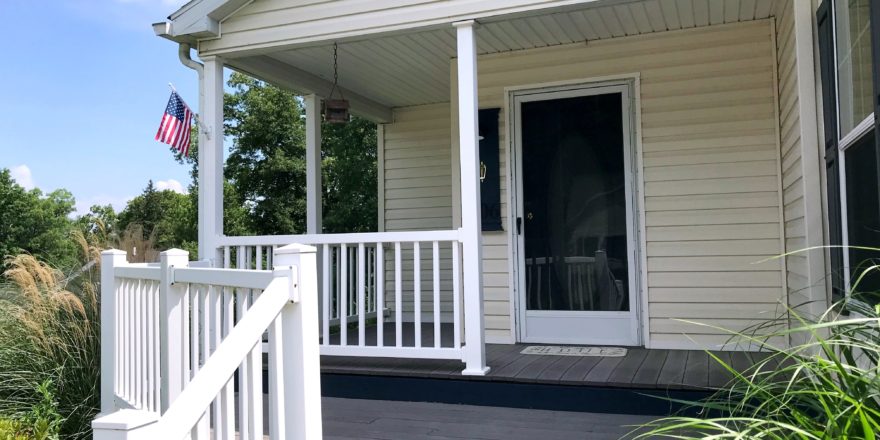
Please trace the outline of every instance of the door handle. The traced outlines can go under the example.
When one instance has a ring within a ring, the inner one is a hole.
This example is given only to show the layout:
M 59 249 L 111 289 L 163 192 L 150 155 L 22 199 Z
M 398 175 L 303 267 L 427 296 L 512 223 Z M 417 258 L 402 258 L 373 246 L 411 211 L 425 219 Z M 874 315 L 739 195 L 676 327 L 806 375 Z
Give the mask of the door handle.
M 517 217 L 516 220 L 516 225 L 517 235 L 521 235 L 522 223 L 522 217 Z

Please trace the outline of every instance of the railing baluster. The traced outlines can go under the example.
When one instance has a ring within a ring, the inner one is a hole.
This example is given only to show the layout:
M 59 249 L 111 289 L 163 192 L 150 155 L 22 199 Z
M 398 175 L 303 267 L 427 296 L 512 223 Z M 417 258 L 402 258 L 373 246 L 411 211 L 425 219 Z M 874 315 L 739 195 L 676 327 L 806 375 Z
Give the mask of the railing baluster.
M 401 267 L 401 246 L 400 242 L 394 242 L 395 250 L 395 342 L 395 347 L 403 347 L 402 338 L 402 282 L 401 278 L 402 274 Z
M 134 280 L 129 280 L 127 288 L 126 301 L 127 299 L 127 332 L 128 346 L 126 347 L 127 359 L 127 366 L 126 370 L 127 382 L 125 397 L 130 401 L 134 395 L 134 376 L 133 371 L 135 366 L 134 361 L 135 332 L 134 329 L 134 286 L 133 288 Z
M 420 243 L 417 241 L 413 243 L 413 272 L 414 276 L 413 287 L 414 319 L 414 346 L 418 348 L 422 346 L 421 311 L 421 260 Z
M 133 373 L 133 377 L 131 397 L 132 402 L 136 407 L 140 407 L 140 371 L 141 365 L 140 358 L 141 354 L 140 337 L 140 315 L 139 317 L 140 308 L 139 287 L 141 280 L 138 279 L 133 281 L 132 301 L 132 319 L 131 323 L 133 328 L 133 337 L 132 354 L 133 364 L 132 369 Z
M 114 394 L 122 394 L 123 362 L 124 356 L 122 350 L 124 339 L 124 327 L 127 323 L 124 320 L 124 316 L 122 312 L 124 305 L 124 284 L 125 280 L 120 278 L 115 278 L 114 283 L 116 288 L 113 293 L 115 300 L 115 314 L 114 318 L 115 328 L 112 330 L 116 333 L 115 344 L 115 361 L 114 359 L 115 377 L 113 389 Z
M 239 269 L 244 269 L 245 263 L 245 259 L 246 247 L 244 246 L 239 246 L 236 253 L 236 268 Z
M 366 262 L 365 253 L 365 248 L 364 243 L 359 243 L 357 250 L 357 260 L 358 264 L 357 273 L 357 291 L 358 335 L 358 346 L 366 346 L 365 335 L 365 329 L 366 323 L 365 318 L 366 308 L 365 285 L 365 266 Z
M 280 315 L 274 320 L 269 328 L 269 339 L 268 362 L 269 384 L 268 394 L 269 406 L 269 438 L 274 439 L 286 439 L 284 398 L 283 385 L 281 379 L 281 372 L 285 369 L 282 347 L 283 334 Z M 328 246 L 324 244 L 324 262 L 326 263 L 329 258 L 327 254 Z M 325 307 L 325 328 L 329 328 L 326 320 L 327 313 Z M 325 264 L 324 268 L 330 268 Z M 325 292 L 327 291 L 325 284 Z
M 453 347 L 457 349 L 461 346 L 460 310 L 461 292 L 461 280 L 460 243 L 457 241 L 452 241 L 452 262 L 453 266 L 452 270 L 453 280 L 453 335 L 454 338 Z
M 220 297 L 221 293 L 220 288 L 209 284 L 208 289 L 208 307 L 210 310 L 210 331 L 211 343 L 210 350 L 205 350 L 212 356 L 220 345 L 221 341 L 221 304 Z M 211 407 L 214 433 L 213 438 L 220 439 L 222 432 L 218 422 L 222 419 L 221 402 L 222 390 L 215 398 Z
M 323 246 L 322 261 L 323 259 L 322 288 L 323 292 L 322 297 L 322 345 L 330 345 L 330 291 L 330 274 L 331 270 L 330 261 L 330 256 L 331 248 L 326 243 Z
M 200 340 L 199 336 L 200 316 L 200 285 L 190 285 L 190 292 L 191 305 L 190 336 L 191 342 L 190 351 L 191 349 L 190 362 L 191 375 L 190 379 L 196 375 L 200 368 Z
M 440 269 L 439 265 L 440 261 L 439 252 L 439 242 L 434 240 L 433 245 L 433 316 L 434 338 L 434 348 L 441 348 L 441 335 L 440 290 Z
M 224 255 L 224 263 L 223 267 L 226 268 L 230 268 L 231 266 L 231 247 L 229 246 L 225 246 L 223 247 Z
M 263 246 L 257 244 L 256 249 L 256 270 L 262 270 L 263 264 L 263 257 L 262 259 L 263 251 Z
M 183 345 L 183 352 L 182 354 L 184 370 L 182 376 L 184 385 L 188 384 L 190 379 L 191 359 L 191 323 L 190 300 L 193 286 L 189 285 L 184 287 L 184 292 L 182 296 L 182 305 L 183 311 L 182 315 L 183 319 L 183 325 L 184 333 L 181 338 Z
M 377 347 L 384 347 L 384 287 L 384 252 L 383 243 L 379 242 L 376 246 L 376 250 L 375 259 L 377 267 L 376 268 L 376 279 L 375 283 L 376 289 L 376 307 L 377 333 Z
M 251 399 L 250 392 L 252 388 L 249 386 L 250 378 L 249 370 L 250 358 L 246 357 L 242 362 L 239 368 L 239 431 L 241 440 L 253 440 L 249 435 L 251 431 L 249 421 L 250 423 Z M 245 289 L 236 289 L 236 302 L 237 316 L 236 323 L 241 321 L 249 305 L 247 295 Z
M 347 293 L 348 295 L 348 249 L 346 244 L 341 244 L 341 266 L 340 301 L 339 305 L 340 313 L 339 325 L 340 339 L 340 346 L 347 346 L 347 320 L 349 311 Z
M 251 350 L 248 360 L 248 371 L 249 375 L 248 382 L 251 397 L 249 417 L 249 425 L 251 429 L 251 439 L 262 439 L 263 433 L 263 411 L 262 388 L 262 337 Z M 248 294 L 249 298 L 247 304 L 248 308 L 255 303 L 261 293 L 261 290 L 251 290 Z
M 223 439 L 233 440 L 235 436 L 234 422 L 235 420 L 235 410 L 233 382 L 231 378 L 221 392 L 220 401 L 222 415 L 220 428 Z M 222 321 L 223 321 L 222 335 L 224 339 L 227 337 L 234 325 L 234 288 L 223 287 Z

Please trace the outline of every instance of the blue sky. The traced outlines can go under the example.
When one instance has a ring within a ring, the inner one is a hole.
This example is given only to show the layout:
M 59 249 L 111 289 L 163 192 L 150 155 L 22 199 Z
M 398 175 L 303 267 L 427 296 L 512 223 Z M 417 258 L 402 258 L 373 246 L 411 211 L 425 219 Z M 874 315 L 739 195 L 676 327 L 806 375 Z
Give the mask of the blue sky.
M 176 44 L 153 35 L 151 23 L 161 21 L 186 0 L 0 0 L 0 50 L 3 54 L 0 71 L 0 168 L 10 168 L 21 185 L 38 187 L 45 192 L 64 187 L 76 196 L 78 211 L 85 212 L 91 204 L 112 204 L 119 210 L 127 200 L 140 193 L 150 179 L 164 187 L 185 189 L 189 184 L 188 168 L 175 162 L 168 148 L 153 139 L 170 93 L 167 84 L 172 81 L 183 98 L 195 109 L 197 105 L 197 78 L 195 72 L 179 64 Z

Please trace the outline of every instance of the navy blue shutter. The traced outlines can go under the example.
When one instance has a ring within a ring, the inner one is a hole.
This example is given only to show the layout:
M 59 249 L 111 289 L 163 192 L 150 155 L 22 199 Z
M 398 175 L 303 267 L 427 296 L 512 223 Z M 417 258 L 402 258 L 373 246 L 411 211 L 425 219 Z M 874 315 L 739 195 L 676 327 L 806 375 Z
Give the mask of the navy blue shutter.
M 480 186 L 482 231 L 503 231 L 501 219 L 499 139 L 499 108 L 479 110 L 479 134 L 481 138 L 479 142 L 479 152 L 481 171 L 485 170 L 485 175 L 481 180 Z
M 824 0 L 816 12 L 823 102 L 824 145 L 826 172 L 826 187 L 828 204 L 829 234 L 830 255 L 832 287 L 832 301 L 838 301 L 844 298 L 845 293 L 843 263 L 842 234 L 842 219 L 841 202 L 837 116 L 836 109 L 836 77 L 832 6 L 832 0 Z

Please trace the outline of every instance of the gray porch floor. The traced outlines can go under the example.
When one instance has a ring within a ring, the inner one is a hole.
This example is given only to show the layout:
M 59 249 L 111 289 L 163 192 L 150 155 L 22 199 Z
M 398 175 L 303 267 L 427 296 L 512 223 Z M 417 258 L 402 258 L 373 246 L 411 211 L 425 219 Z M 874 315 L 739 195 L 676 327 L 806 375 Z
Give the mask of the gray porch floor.
M 460 361 L 326 356 L 321 356 L 322 373 L 481 380 L 547 384 L 616 387 L 623 388 L 678 390 L 700 390 L 723 387 L 731 378 L 730 373 L 703 351 L 630 348 L 625 357 L 582 357 L 521 354 L 522 349 L 531 344 L 486 344 L 487 363 L 492 368 L 486 377 L 461 376 L 463 365 Z M 712 352 L 738 371 L 743 371 L 764 357 L 766 353 L 726 352 Z M 433 345 L 433 329 L 428 323 L 423 326 L 423 346 Z M 385 343 L 393 345 L 393 324 L 386 324 Z M 403 330 L 405 346 L 412 346 L 411 325 Z M 366 345 L 375 345 L 375 327 L 367 332 Z M 446 346 L 447 336 L 451 342 L 450 329 L 444 326 L 442 340 Z M 349 334 L 348 344 L 357 344 L 357 333 Z M 337 336 L 331 338 L 332 343 L 339 343 Z
M 547 440 L 594 439 L 618 439 L 632 430 L 634 426 L 656 419 L 656 417 L 504 408 L 433 403 L 421 403 L 329 398 L 323 398 L 324 440 L 378 439 L 387 440 L 404 440 L 483 439 L 514 440 L 537 439 Z

